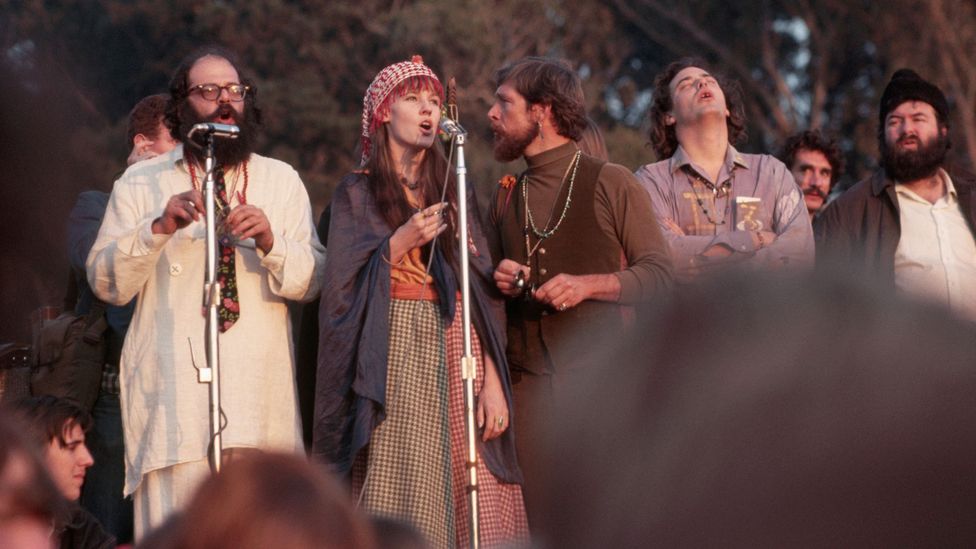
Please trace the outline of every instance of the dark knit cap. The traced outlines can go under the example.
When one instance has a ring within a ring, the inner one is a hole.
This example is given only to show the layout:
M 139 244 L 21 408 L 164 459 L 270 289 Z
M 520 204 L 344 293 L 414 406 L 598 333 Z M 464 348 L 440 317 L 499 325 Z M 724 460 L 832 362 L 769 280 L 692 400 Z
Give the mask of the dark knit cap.
M 933 84 L 924 80 L 912 69 L 903 68 L 894 73 L 881 98 L 879 120 L 883 128 L 887 114 L 906 101 L 921 101 L 930 104 L 938 115 L 939 123 L 948 124 L 948 104 L 945 96 L 941 90 Z

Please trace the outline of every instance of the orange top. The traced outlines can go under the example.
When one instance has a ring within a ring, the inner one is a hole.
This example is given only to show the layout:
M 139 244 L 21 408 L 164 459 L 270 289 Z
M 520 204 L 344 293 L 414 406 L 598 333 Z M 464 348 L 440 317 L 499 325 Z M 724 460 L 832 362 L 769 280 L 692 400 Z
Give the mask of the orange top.
M 410 249 L 398 264 L 391 261 L 391 278 L 393 282 L 422 285 L 426 279 L 428 287 L 433 283 L 432 277 L 426 274 L 426 266 L 423 259 L 420 247 Z M 418 209 L 422 207 L 412 194 L 405 189 L 403 191 L 409 204 Z

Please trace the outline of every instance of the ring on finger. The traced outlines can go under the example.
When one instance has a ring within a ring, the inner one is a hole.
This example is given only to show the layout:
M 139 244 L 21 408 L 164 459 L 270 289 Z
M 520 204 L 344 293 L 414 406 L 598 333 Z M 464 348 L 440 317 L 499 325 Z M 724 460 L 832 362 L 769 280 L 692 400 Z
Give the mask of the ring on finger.
M 498 427 L 502 427 L 503 426 L 505 422 L 505 418 L 502 416 L 498 416 L 496 419 L 496 423 Z

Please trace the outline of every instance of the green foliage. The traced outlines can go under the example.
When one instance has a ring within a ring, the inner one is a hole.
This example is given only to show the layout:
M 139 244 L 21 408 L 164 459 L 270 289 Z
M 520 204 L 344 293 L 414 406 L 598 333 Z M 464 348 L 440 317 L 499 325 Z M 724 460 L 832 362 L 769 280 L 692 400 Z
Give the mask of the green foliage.
M 883 4 L 866 0 L 745 0 L 740 2 L 637 0 L 492 0 L 360 0 L 353 2 L 323 0 L 190 1 L 108 0 L 0 0 L 0 70 L 16 84 L 25 104 L 41 110 L 34 118 L 52 125 L 59 166 L 73 166 L 74 177 L 46 178 L 47 189 L 63 203 L 51 204 L 52 219 L 62 219 L 78 191 L 88 187 L 106 188 L 126 159 L 123 132 L 127 112 L 141 97 L 166 90 L 172 71 L 186 54 L 204 44 L 217 43 L 237 52 L 256 81 L 266 118 L 259 151 L 294 164 L 306 183 L 316 212 L 321 211 L 340 177 L 354 166 L 363 92 L 375 74 L 386 65 L 420 53 L 442 78 L 457 77 L 461 120 L 471 133 L 467 151 L 469 177 L 481 197 L 489 195 L 500 175 L 521 170 L 521 162 L 506 167 L 492 161 L 486 113 L 493 101 L 495 69 L 525 55 L 565 56 L 580 69 L 591 115 L 604 129 L 611 158 L 633 169 L 654 159 L 647 142 L 642 103 L 656 73 L 670 60 L 693 53 L 704 57 L 743 83 L 750 123 L 749 151 L 774 151 L 791 132 L 815 125 L 842 137 L 853 179 L 874 166 L 877 99 L 888 75 L 901 65 L 912 65 L 946 88 L 961 117 L 953 122 L 955 151 L 976 152 L 976 66 L 964 61 L 976 45 L 976 15 L 971 0 L 892 0 Z M 607 101 L 615 97 L 636 116 L 623 120 Z M 34 242 L 47 250 L 62 250 L 58 234 Z M 41 282 L 48 293 L 59 293 L 60 280 Z M 43 254 L 48 262 L 59 259 L 58 254 Z

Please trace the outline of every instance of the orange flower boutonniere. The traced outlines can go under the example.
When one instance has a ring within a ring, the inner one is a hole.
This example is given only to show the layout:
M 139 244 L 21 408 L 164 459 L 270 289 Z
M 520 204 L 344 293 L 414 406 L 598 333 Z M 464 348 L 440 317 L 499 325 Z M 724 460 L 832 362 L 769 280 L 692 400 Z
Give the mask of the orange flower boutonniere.
M 499 184 L 502 188 L 507 189 L 511 188 L 518 180 L 514 176 L 510 174 L 506 174 L 499 180 Z

